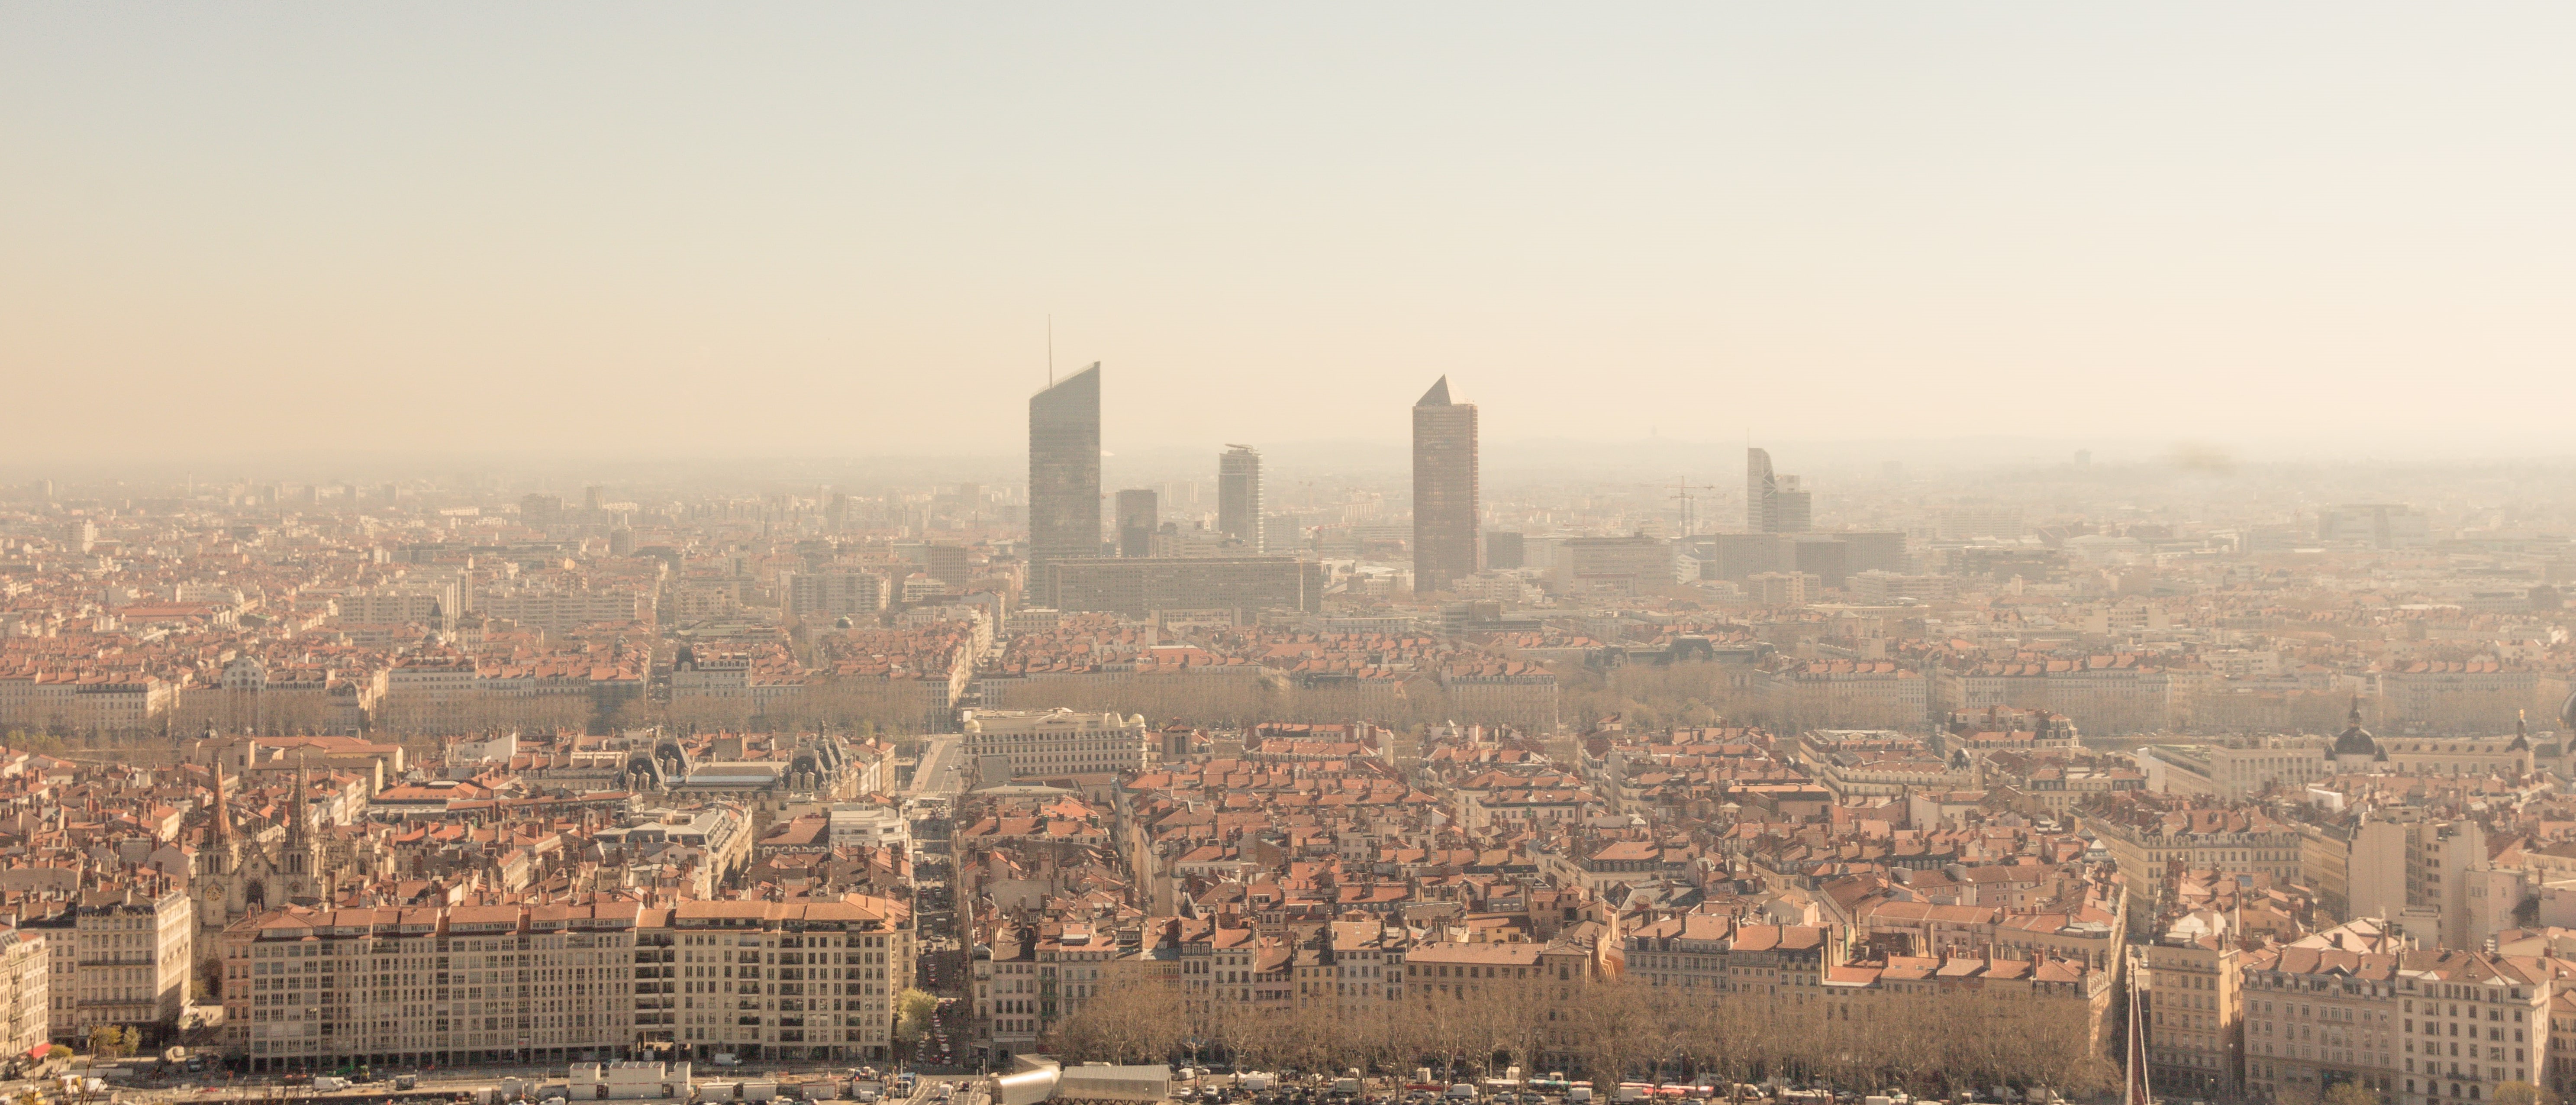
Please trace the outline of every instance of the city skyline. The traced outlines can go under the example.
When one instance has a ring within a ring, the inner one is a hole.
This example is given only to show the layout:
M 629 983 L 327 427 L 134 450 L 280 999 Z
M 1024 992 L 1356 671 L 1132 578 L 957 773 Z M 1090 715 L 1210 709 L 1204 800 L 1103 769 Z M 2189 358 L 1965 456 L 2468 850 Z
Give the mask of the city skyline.
M 24 1099 L 780 1103 L 1448 1104 L 2560 1105 L 2576 1097 L 2576 380 L 2576 156 L 2563 138 L 2576 8 L 2155 5 L 1023 7 L 279 4 L 0 7 L 0 680 L 0 1046 Z

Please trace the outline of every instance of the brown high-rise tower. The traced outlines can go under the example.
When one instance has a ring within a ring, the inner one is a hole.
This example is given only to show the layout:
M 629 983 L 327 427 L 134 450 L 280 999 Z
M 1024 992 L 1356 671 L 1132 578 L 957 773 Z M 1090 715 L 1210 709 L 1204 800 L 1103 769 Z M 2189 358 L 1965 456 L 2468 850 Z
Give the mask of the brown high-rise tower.
M 1479 571 L 1478 513 L 1479 509 L 1478 415 L 1475 405 L 1451 402 L 1445 376 L 1435 383 L 1413 408 L 1414 538 L 1414 587 L 1417 592 L 1447 591 L 1455 580 Z

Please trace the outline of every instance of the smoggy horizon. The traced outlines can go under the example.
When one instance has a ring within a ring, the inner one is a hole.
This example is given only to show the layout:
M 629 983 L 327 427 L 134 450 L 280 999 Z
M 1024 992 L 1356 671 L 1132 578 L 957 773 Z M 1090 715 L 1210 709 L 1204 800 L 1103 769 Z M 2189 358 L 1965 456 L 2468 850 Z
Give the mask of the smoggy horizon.
M 1781 442 L 2132 441 L 2145 456 L 2197 443 L 2235 455 L 2557 457 L 2575 337 L 2561 323 L 2576 282 L 2576 167 L 2549 108 L 2576 93 L 2576 13 L 2545 6 L 2411 14 L 2191 5 L 2130 12 L 1972 5 L 1929 11 L 1479 8 L 1473 22 L 1426 10 L 911 12 L 787 6 L 715 20 L 682 8 L 443 6 L 437 9 L 16 7 L 0 14 L 0 118 L 19 165 L 0 223 L 0 329 L 15 400 L 0 419 L 0 466 L 291 454 L 945 457 L 1019 452 L 1025 399 L 1056 372 L 1104 361 L 1104 446 L 1115 452 L 1240 441 L 1403 441 L 1411 400 L 1441 374 L 1482 411 L 1488 440 Z

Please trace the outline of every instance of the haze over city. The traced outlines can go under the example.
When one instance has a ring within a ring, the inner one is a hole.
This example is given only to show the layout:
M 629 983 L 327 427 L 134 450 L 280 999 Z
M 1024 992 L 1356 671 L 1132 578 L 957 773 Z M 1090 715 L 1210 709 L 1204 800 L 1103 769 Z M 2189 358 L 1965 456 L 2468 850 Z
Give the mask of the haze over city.
M 1368 416 L 1444 372 L 1487 408 L 1494 439 L 1866 442 L 2008 437 L 2150 457 L 2198 440 L 2247 456 L 2561 455 L 2576 172 L 2554 108 L 2576 95 L 2563 5 L 2492 5 L 2468 11 L 2161 4 L 2153 12 L 1975 3 L 1909 11 L 1833 6 L 1217 11 L 1183 5 L 1024 11 L 775 5 L 720 21 L 673 6 L 177 9 L 13 4 L 0 21 L 0 115 L 13 163 L 0 222 L 0 327 L 13 389 L 0 461 L 312 453 L 702 456 L 1002 455 L 1017 403 L 1044 385 L 1050 320 L 1060 369 L 1100 359 L 1117 371 L 1108 447 L 1402 440 L 1401 420 Z M 95 408 L 113 387 L 115 435 L 50 411 Z
M 2576 247 L 2576 12 L 2563 6 L 1921 5 L 394 5 L 0 4 L 0 1102 L 55 1105 L 2512 1105 L 2576 1101 L 2576 472 L 2566 440 Z

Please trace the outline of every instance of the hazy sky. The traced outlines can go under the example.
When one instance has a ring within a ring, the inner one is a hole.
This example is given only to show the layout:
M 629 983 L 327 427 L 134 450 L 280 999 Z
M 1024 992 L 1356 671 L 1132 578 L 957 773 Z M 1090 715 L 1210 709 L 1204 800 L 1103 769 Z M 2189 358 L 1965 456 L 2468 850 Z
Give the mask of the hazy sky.
M 2576 388 L 2576 6 L 2280 4 L 1184 5 L 9 4 L 0 25 L 0 460 L 291 448 L 853 455 L 1016 451 L 1053 317 L 1059 367 L 1104 360 L 1108 448 L 1402 436 L 1408 406 L 1438 374 L 1482 408 L 1487 438 L 1916 439 L 1955 435 L 2199 439 L 2251 450 L 2266 436 L 2565 454 Z

